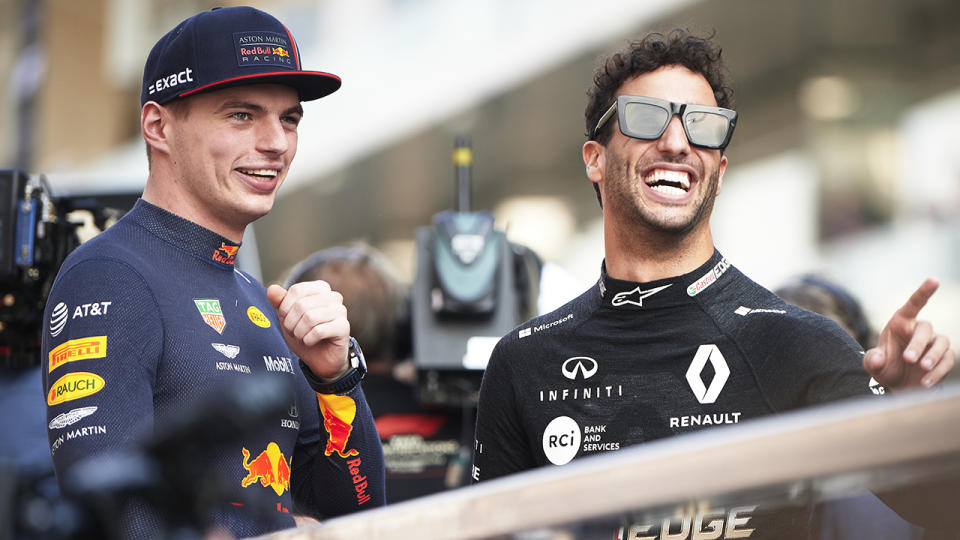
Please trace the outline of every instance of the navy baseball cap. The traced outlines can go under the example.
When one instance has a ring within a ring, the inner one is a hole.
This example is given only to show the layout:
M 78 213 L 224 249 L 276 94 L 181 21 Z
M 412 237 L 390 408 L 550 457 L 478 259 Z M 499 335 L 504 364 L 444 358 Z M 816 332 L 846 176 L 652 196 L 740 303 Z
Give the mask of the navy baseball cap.
M 150 100 L 161 104 L 196 93 L 239 85 L 275 83 L 289 86 L 297 90 L 301 101 L 315 100 L 336 91 L 341 85 L 341 78 L 329 73 L 302 70 L 300 52 L 291 33 L 279 20 L 265 12 L 249 7 L 212 8 L 186 19 L 165 35 L 155 44 L 146 61 L 141 92 L 141 107 Z

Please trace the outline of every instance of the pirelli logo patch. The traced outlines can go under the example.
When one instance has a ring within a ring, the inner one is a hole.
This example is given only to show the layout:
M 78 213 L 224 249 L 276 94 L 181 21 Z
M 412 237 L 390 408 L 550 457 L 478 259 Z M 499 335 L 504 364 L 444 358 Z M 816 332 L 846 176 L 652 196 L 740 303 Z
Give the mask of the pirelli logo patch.
M 51 387 L 48 396 L 47 403 L 51 406 L 89 396 L 98 392 L 105 386 L 105 382 L 103 378 L 96 374 L 88 372 L 76 372 L 66 374 L 55 382 Z
M 58 367 L 67 363 L 86 359 L 103 358 L 106 356 L 107 344 L 107 336 L 96 336 L 94 337 L 80 338 L 67 341 L 56 347 L 49 354 L 49 367 L 48 372 L 51 372 Z

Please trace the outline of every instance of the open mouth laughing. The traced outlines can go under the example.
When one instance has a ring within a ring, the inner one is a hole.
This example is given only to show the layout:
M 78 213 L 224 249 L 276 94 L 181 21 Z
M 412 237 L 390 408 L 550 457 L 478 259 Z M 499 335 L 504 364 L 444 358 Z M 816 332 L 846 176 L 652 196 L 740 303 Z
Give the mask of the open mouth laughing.
M 689 172 L 657 168 L 650 171 L 643 178 L 645 184 L 654 191 L 668 197 L 672 198 L 683 197 L 690 191 L 691 185 L 690 173 Z

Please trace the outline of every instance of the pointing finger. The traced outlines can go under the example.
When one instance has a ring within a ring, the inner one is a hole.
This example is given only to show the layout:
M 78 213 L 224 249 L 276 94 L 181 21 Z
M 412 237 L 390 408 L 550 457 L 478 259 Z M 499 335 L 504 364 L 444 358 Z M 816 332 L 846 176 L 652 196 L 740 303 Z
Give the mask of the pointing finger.
M 932 296 L 939 286 L 939 281 L 934 278 L 927 278 L 911 296 L 908 300 L 898 311 L 900 315 L 909 319 L 916 319 L 921 310 Z

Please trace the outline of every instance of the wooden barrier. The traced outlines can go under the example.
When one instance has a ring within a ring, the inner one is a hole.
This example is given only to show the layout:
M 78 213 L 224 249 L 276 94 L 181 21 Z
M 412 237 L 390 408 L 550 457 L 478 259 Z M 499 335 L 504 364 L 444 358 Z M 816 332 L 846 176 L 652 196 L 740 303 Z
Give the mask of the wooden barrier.
M 917 481 L 921 475 L 960 473 L 960 384 L 934 390 L 846 401 L 666 439 L 610 453 L 578 459 L 565 466 L 544 468 L 326 521 L 320 526 L 307 526 L 275 533 L 260 538 L 272 540 L 448 539 L 483 538 L 617 515 L 733 493 L 775 488 L 781 491 L 820 490 L 812 496 L 823 498 L 847 488 L 876 488 L 882 484 Z M 658 489 L 637 489 L 653 485 Z

